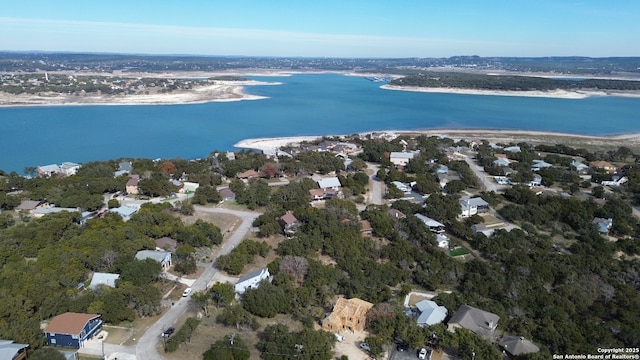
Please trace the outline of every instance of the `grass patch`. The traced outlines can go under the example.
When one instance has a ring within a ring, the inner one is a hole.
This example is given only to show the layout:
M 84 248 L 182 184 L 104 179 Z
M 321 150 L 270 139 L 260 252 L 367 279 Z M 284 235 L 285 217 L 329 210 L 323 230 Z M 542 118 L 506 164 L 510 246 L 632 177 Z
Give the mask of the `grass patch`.
M 449 251 L 449 255 L 453 257 L 461 256 L 466 255 L 471 253 L 466 249 L 461 247 L 457 247 L 459 248 L 452 249 Z

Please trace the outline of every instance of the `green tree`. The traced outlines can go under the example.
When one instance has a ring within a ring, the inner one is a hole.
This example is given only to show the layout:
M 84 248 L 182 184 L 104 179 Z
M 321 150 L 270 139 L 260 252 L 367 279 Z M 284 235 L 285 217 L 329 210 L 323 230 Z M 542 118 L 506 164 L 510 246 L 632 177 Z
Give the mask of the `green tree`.
M 28 358 L 31 360 L 65 360 L 66 358 L 63 353 L 54 348 L 50 347 L 42 347 L 30 353 Z
M 215 304 L 216 308 L 223 307 L 230 305 L 235 298 L 235 294 L 233 286 L 228 283 L 215 282 L 217 283 L 213 284 L 209 290 L 210 298 Z
M 228 335 L 212 344 L 210 349 L 203 354 L 203 360 L 248 360 L 250 357 L 249 347 L 241 337 L 234 334 L 232 335 Z

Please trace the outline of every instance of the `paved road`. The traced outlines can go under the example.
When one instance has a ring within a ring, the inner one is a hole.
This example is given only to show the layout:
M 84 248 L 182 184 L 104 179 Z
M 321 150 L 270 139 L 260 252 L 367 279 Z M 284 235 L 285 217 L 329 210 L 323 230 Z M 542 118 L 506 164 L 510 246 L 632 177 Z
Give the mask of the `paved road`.
M 195 282 L 192 287 L 194 292 L 203 290 L 214 276 L 218 270 L 212 264 L 220 255 L 227 254 L 244 239 L 247 233 L 251 230 L 253 221 L 261 213 L 217 208 L 210 208 L 199 206 L 195 206 L 195 210 L 208 213 L 221 213 L 234 215 L 240 217 L 242 221 L 238 227 L 216 252 L 210 266 L 207 266 L 202 274 Z M 163 358 L 157 350 L 156 346 L 163 330 L 173 325 L 188 308 L 189 296 L 179 300 L 155 323 L 148 328 L 145 333 L 138 341 L 136 347 L 136 356 L 138 360 L 155 360 Z
M 485 191 L 490 192 L 492 191 L 497 192 L 504 189 L 508 187 L 504 185 L 500 185 L 494 182 L 493 178 L 488 175 L 481 166 L 478 165 L 473 159 L 468 156 L 465 156 L 464 159 L 475 174 L 481 182 Z
M 383 184 L 376 176 L 378 169 L 379 171 L 379 167 L 377 164 L 367 163 L 368 170 L 372 171 L 369 181 L 371 191 L 370 198 L 370 204 L 381 205 L 383 204 L 382 197 L 383 188 Z

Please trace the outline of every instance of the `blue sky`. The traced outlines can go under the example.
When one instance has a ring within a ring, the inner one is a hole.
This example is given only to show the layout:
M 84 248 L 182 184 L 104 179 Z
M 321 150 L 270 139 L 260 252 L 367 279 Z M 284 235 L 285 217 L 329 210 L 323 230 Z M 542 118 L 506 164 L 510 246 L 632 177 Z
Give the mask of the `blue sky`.
M 331 57 L 446 57 L 460 55 L 501 56 L 640 56 L 640 0 L 590 0 L 574 1 L 552 0 L 383 0 L 326 0 L 320 1 L 294 0 L 225 0 L 151 1 L 143 0 L 77 1 L 59 0 L 33 0 L 5 2 L 0 13 L 0 50 L 19 50 L 169 54 Z

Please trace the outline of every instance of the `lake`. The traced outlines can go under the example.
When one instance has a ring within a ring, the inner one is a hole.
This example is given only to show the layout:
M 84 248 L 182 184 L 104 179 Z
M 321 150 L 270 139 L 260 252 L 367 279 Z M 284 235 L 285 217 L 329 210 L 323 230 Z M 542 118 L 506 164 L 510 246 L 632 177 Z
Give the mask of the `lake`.
M 0 170 L 22 172 L 25 167 L 70 161 L 80 163 L 96 160 L 139 157 L 152 158 L 202 158 L 215 150 L 232 150 L 235 143 L 245 138 L 345 134 L 378 130 L 408 130 L 438 128 L 479 128 L 553 131 L 593 135 L 607 135 L 640 131 L 640 98 L 608 97 L 594 97 L 580 100 L 545 98 L 426 93 L 383 90 L 378 87 L 382 84 L 364 78 L 330 74 L 302 74 L 285 77 L 251 77 L 258 80 L 283 82 L 282 86 L 248 86 L 245 92 L 270 97 L 264 100 L 181 105 L 89 106 L 20 107 L 0 108 Z

